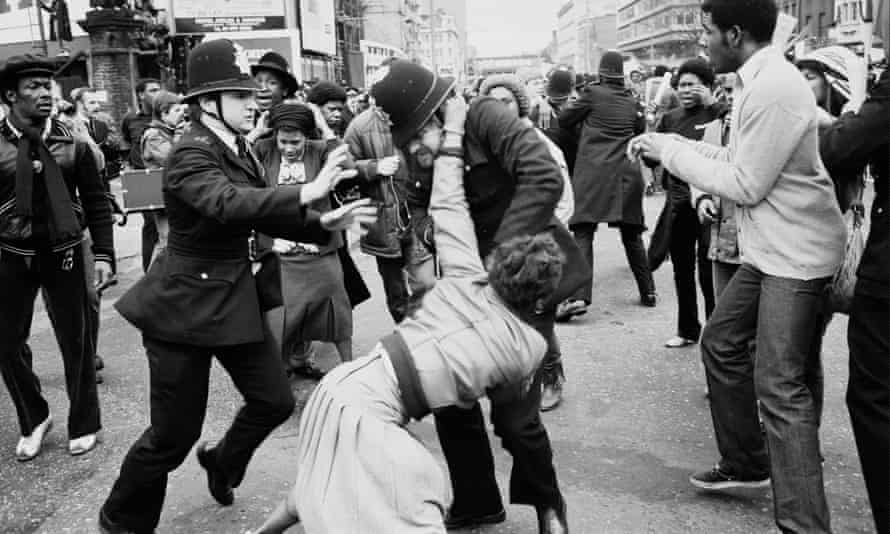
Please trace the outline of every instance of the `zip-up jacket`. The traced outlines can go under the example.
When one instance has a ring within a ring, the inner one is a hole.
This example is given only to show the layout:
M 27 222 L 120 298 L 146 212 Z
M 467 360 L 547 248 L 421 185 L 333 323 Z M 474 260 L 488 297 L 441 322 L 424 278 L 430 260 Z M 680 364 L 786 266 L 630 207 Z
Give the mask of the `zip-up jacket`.
M 49 125 L 45 141 L 61 170 L 77 218 L 82 229 L 89 227 L 95 259 L 115 264 L 112 211 L 95 159 L 88 145 L 75 137 L 72 131 L 54 118 Z M 48 248 L 54 251 L 63 251 L 83 242 L 83 235 L 60 242 L 49 242 L 46 189 L 40 177 L 35 184 L 32 229 L 29 235 L 24 236 L 15 230 L 23 225 L 20 216 L 15 215 L 16 196 L 15 189 L 19 134 L 6 120 L 0 123 L 0 250 L 26 256 L 33 256 L 38 248 Z

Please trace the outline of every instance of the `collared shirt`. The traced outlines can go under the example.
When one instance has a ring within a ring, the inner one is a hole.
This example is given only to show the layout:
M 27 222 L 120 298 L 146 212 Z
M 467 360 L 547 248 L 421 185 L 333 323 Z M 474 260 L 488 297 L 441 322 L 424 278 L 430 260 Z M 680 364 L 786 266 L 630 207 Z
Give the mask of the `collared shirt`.
M 817 108 L 814 95 L 799 71 L 771 46 L 755 52 L 738 71 L 741 88 L 735 95 L 729 146 L 722 148 L 672 137 L 662 150 L 662 163 L 671 173 L 703 191 L 719 196 L 738 205 L 736 216 L 741 261 L 751 265 L 769 275 L 804 280 L 827 277 L 834 274 L 842 261 L 845 243 L 845 228 L 832 183 L 819 155 Z
M 202 115 L 201 119 L 202 123 L 216 135 L 223 143 L 227 147 L 231 150 L 233 154 L 240 157 L 238 147 L 237 136 L 227 128 L 218 120 L 208 115 Z

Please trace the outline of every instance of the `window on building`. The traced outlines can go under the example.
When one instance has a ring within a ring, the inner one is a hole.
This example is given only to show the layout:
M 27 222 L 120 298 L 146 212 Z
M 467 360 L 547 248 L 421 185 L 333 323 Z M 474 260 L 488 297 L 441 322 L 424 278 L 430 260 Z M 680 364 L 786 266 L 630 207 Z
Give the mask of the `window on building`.
M 32 8 L 34 5 L 33 0 L 19 0 L 18 7 L 21 11 L 21 9 L 25 9 Z
M 0 0 L 0 13 L 6 13 L 10 11 L 10 8 L 9 4 L 7 0 Z

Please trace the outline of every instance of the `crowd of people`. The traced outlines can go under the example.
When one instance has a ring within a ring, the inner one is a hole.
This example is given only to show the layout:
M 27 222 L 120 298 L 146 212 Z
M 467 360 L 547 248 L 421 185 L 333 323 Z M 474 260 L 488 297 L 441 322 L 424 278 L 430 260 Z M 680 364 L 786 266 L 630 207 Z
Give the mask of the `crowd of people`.
M 890 69 L 866 87 L 861 58 L 836 46 L 791 59 L 770 43 L 778 15 L 774 0 L 704 0 L 702 7 L 707 56 L 684 62 L 653 101 L 641 72 L 626 72 L 621 54 L 606 52 L 594 77 L 557 68 L 539 85 L 508 75 L 489 76 L 462 93 L 456 83 L 407 60 L 389 59 L 366 92 L 328 81 L 300 84 L 284 57 L 272 51 L 244 70 L 237 45 L 223 38 L 198 45 L 189 56 L 186 94 L 175 94 L 149 78 L 136 84 L 137 108 L 116 127 L 102 111 L 98 92 L 85 86 L 63 95 L 47 58 L 29 55 L 6 58 L 0 66 L 0 289 L 0 370 L 19 417 L 21 436 L 14 453 L 21 462 L 36 458 L 53 423 L 27 344 L 37 291 L 41 292 L 61 350 L 69 399 L 69 452 L 79 456 L 97 447 L 100 428 L 98 331 L 101 291 L 115 280 L 114 214 L 120 212 L 108 183 L 129 170 L 163 170 L 164 209 L 142 212 L 142 264 L 145 274 L 116 302 L 117 311 L 141 332 L 150 374 L 151 423 L 126 456 L 98 518 L 105 533 L 152 533 L 160 520 L 169 474 L 183 462 L 202 434 L 212 358 L 222 364 L 246 402 L 220 442 L 198 444 L 197 456 L 215 501 L 230 506 L 256 449 L 295 409 L 289 376 L 320 380 L 301 415 L 294 488 L 254 534 L 282 532 L 299 521 L 308 532 L 436 532 L 503 522 L 506 517 L 479 398 L 490 398 L 493 429 L 512 456 L 509 501 L 534 507 L 540 533 L 568 533 L 568 515 L 550 442 L 539 413 L 559 407 L 567 374 L 554 325 L 585 314 L 595 299 L 594 238 L 601 222 L 618 229 L 643 307 L 659 305 L 653 272 L 670 259 L 678 303 L 676 329 L 666 348 L 700 345 L 718 452 L 716 466 L 691 475 L 690 484 L 707 491 L 772 487 L 776 525 L 782 532 L 831 532 L 819 439 L 823 400 L 822 337 L 836 307 L 826 295 L 837 290 L 836 274 L 850 261 L 845 213 L 862 213 L 865 184 L 875 184 L 869 232 L 847 308 L 850 367 L 847 403 L 877 532 L 890 533 L 890 256 L 887 215 L 890 136 Z M 358 234 L 360 251 L 375 258 L 394 328 L 364 357 L 353 356 L 353 308 L 371 297 L 349 251 L 348 238 Z M 433 414 L 452 489 L 430 453 L 403 427 Z M 663 186 L 666 200 L 647 247 L 644 242 L 647 175 Z M 343 363 L 327 373 L 314 361 L 317 342 L 333 343 Z

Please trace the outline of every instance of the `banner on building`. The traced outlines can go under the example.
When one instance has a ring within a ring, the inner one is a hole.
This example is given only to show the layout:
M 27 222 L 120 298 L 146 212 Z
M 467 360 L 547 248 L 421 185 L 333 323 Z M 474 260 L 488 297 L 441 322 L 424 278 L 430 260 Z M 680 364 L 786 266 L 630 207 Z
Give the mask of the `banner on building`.
M 238 32 L 260 30 L 278 30 L 285 29 L 285 6 L 283 0 L 228 0 L 224 2 L 217 2 L 210 0 L 173 0 L 173 11 L 175 18 L 175 28 L 177 33 L 197 33 Z
M 302 49 L 331 56 L 337 55 L 335 24 L 335 17 L 334 0 L 300 0 L 300 20 L 302 40 Z

